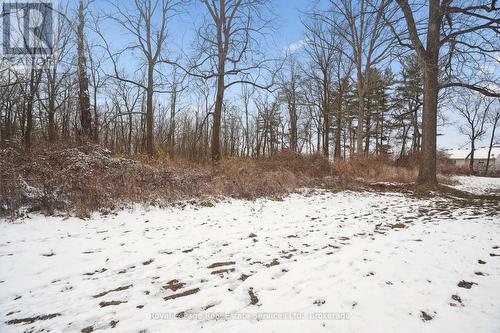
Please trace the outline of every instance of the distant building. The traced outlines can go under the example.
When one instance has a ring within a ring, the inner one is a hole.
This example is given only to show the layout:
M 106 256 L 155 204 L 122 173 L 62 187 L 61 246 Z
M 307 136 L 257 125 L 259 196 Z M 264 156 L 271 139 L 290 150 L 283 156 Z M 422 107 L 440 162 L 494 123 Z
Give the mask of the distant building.
M 456 166 L 463 167 L 468 167 L 470 162 L 470 149 L 449 149 L 444 151 L 448 157 Z M 488 157 L 489 147 L 480 147 L 475 150 L 474 157 L 474 170 L 480 174 L 485 170 L 487 162 Z M 488 170 L 488 174 L 493 175 L 500 175 L 500 146 L 493 146 L 491 152 L 490 157 L 490 161 Z

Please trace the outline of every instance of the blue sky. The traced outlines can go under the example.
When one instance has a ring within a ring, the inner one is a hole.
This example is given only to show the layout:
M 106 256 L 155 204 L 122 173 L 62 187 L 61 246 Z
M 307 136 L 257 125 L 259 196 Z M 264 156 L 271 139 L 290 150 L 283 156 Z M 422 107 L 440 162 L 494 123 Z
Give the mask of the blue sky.
M 302 12 L 306 12 L 323 0 L 274 0 L 272 3 L 272 9 L 276 15 L 276 19 L 274 23 L 275 33 L 273 33 L 268 43 L 262 45 L 269 50 L 262 50 L 272 54 L 281 53 L 287 48 L 292 47 L 296 47 L 304 37 L 304 31 L 301 21 Z M 191 44 L 195 37 L 195 27 L 200 21 L 205 14 L 206 10 L 199 0 L 191 3 L 182 14 L 172 19 L 169 28 L 169 38 L 167 42 L 169 48 L 177 50 L 176 53 L 184 49 L 186 53 L 190 53 Z M 447 118 L 453 123 L 437 130 L 443 135 L 438 137 L 438 146 L 441 148 L 454 148 L 466 146 L 468 142 L 467 138 L 457 130 L 457 122 L 460 120 L 452 110 L 446 110 Z M 125 32 L 118 29 L 114 26 L 104 26 L 105 35 L 112 41 L 112 45 L 118 48 L 122 47 L 127 44 L 128 38 Z M 107 12 L 113 11 L 105 0 L 97 0 L 93 5 L 98 11 Z M 133 5 L 131 0 L 120 0 L 119 3 L 125 7 Z M 485 144 L 489 139 L 489 135 L 485 135 L 484 140 L 479 144 Z M 132 60 L 126 60 L 132 62 Z

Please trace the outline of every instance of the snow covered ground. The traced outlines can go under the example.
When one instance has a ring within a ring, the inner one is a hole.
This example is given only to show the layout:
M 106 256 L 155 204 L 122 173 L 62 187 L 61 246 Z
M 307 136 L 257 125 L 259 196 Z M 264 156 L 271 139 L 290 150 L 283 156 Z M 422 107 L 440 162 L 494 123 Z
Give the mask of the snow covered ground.
M 292 195 L 281 201 L 259 200 L 252 202 L 235 200 L 219 203 L 213 207 L 139 208 L 104 217 L 96 216 L 87 221 L 36 216 L 18 223 L 0 223 L 0 332 L 242 332 L 500 332 L 500 217 L 497 207 L 464 207 L 457 203 L 440 198 L 420 199 L 397 193 L 346 192 L 318 192 Z
M 471 176 L 457 176 L 452 178 L 460 183 L 459 184 L 452 186 L 460 190 L 470 192 L 476 194 L 493 194 L 500 195 L 500 178 L 485 177 Z

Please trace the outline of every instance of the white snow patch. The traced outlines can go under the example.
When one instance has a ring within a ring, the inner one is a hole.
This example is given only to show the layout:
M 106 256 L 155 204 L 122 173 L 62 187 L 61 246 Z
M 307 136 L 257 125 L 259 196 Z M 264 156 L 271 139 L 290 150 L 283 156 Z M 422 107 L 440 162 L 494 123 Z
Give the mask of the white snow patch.
M 456 176 L 452 178 L 460 183 L 451 187 L 453 187 L 460 190 L 470 192 L 476 194 L 500 194 L 500 178 L 487 177 L 469 176 Z
M 233 200 L 208 207 L 134 209 L 86 221 L 36 216 L 21 223 L 0 223 L 0 331 L 4 333 L 48 329 L 53 332 L 79 332 L 86 327 L 111 332 L 282 332 L 499 332 L 500 326 L 500 258 L 500 217 L 486 208 L 463 208 L 439 198 L 425 200 L 394 193 L 383 194 L 347 191 L 339 193 L 320 192 L 313 195 L 293 195 L 281 201 L 257 200 L 253 202 Z M 342 320 L 210 320 L 208 315 L 216 312 L 235 317 L 277 313 L 281 316 L 331 314 Z M 52 318 L 27 324 L 7 324 L 12 320 L 46 315 L 61 314 Z M 460 288 L 457 284 L 463 280 L 474 283 L 471 289 Z M 196 312 L 200 317 L 195 320 L 180 319 L 182 312 L 186 317 Z M 422 321 L 422 311 L 431 316 L 432 320 Z M 250 290 L 257 299 L 253 305 Z M 451 296 L 459 295 L 461 303 Z

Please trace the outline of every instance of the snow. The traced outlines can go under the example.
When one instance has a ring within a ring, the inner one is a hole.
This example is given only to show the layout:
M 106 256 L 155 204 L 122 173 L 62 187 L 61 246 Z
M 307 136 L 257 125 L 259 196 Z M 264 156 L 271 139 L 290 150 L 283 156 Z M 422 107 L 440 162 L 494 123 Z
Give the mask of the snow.
M 457 160 L 455 159 L 463 160 L 467 159 L 470 153 L 470 149 L 449 149 L 444 151 L 450 159 Z
M 449 157 L 450 159 L 457 160 L 464 160 L 468 158 L 470 154 L 471 150 L 467 148 L 460 149 L 449 149 L 444 151 Z M 480 147 L 480 148 L 475 149 L 474 159 L 488 159 L 489 147 Z M 500 147 L 496 146 L 491 149 L 490 159 L 496 159 L 500 154 Z
M 498 332 L 500 328 L 500 220 L 497 207 L 465 207 L 454 201 L 438 197 L 425 199 L 397 193 L 341 192 L 312 191 L 289 196 L 280 201 L 262 199 L 254 201 L 227 200 L 212 207 L 181 206 L 163 209 L 138 207 L 107 216 L 95 215 L 87 221 L 71 218 L 34 216 L 18 223 L 0 222 L 0 333 L 49 330 L 53 332 L 79 332 L 83 329 L 116 332 L 447 332 Z M 38 317 L 33 323 L 9 323 L 11 320 Z M 467 289 L 457 286 L 461 281 L 477 283 Z M 433 318 L 425 322 L 422 311 Z M 269 320 L 273 316 L 283 316 L 282 320 Z M 226 318 L 214 320 L 216 315 Z
M 457 189 L 479 195 L 486 194 L 496 194 L 500 195 L 500 178 L 472 176 L 456 176 L 451 178 L 459 183 L 451 186 Z

